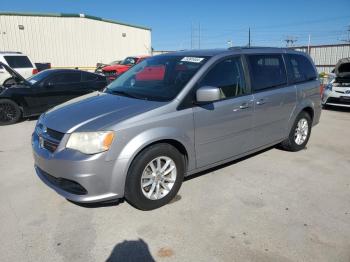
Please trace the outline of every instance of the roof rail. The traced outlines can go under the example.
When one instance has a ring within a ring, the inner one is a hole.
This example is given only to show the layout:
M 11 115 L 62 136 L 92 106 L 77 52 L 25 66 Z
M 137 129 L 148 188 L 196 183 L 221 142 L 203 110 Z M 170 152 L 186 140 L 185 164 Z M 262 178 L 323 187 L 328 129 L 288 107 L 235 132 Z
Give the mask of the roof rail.
M 229 47 L 228 50 L 232 50 L 245 49 L 278 49 L 276 48 L 282 49 L 278 47 L 274 47 L 258 46 L 232 46 L 234 47 Z
M 0 51 L 0 54 L 22 54 L 22 52 L 10 51 Z

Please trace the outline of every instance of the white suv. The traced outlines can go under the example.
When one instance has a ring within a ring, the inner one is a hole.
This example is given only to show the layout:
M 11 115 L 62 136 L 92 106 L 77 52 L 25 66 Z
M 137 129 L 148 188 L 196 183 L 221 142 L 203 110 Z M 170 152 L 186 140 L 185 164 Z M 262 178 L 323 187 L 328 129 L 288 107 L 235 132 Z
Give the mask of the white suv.
M 32 63 L 28 57 L 20 52 L 1 52 L 0 50 L 0 61 L 14 69 L 16 71 L 25 78 L 27 78 L 38 72 L 34 64 L 35 63 Z M 10 74 L 1 66 L 0 67 L 0 85 L 10 85 L 15 83 L 16 82 Z

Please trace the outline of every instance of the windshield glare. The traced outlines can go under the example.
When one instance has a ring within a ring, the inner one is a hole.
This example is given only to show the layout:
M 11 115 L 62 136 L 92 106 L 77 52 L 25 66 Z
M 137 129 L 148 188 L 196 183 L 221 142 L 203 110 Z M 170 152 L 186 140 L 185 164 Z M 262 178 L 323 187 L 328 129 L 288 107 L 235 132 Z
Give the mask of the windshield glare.
M 208 57 L 195 57 L 173 56 L 158 56 L 149 58 L 138 64 L 123 74 L 110 84 L 107 86 L 106 93 L 122 94 L 142 99 L 158 101 L 169 101 L 175 98 L 178 94 L 194 75 L 208 59 Z
M 138 60 L 134 57 L 128 57 L 124 59 L 121 63 L 121 65 L 132 65 L 136 64 L 136 60 Z
M 42 71 L 36 74 L 31 76 L 32 77 L 27 78 L 27 81 L 31 83 L 31 84 L 35 84 L 35 83 L 43 80 L 50 74 L 50 70 L 46 70 Z

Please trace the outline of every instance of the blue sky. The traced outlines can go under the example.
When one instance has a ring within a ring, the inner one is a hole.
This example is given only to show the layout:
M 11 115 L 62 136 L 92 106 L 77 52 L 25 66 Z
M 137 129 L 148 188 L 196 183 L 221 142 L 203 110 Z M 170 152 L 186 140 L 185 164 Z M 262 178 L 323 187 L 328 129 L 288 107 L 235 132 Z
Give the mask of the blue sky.
M 227 41 L 232 41 L 233 45 L 246 45 L 248 40 L 248 28 L 251 27 L 252 44 L 262 46 L 285 46 L 284 38 L 291 36 L 297 39 L 296 45 L 306 45 L 308 41 L 308 35 L 311 34 L 311 44 L 318 44 L 341 43 L 340 39 L 347 39 L 347 30 L 350 25 L 350 0 L 317 1 L 313 0 L 292 0 L 288 1 L 280 0 L 262 0 L 230 1 L 222 0 L 210 1 L 180 0 L 172 1 L 160 0 L 145 1 L 137 0 L 133 1 L 129 0 L 105 0 L 101 1 L 85 0 L 1 0 L 0 11 L 43 12 L 83 13 L 145 26 L 152 28 L 152 44 L 155 50 L 170 50 L 187 49 L 191 47 L 191 24 L 193 24 L 193 47 L 198 47 L 199 43 L 198 28 L 200 23 L 200 48 L 226 47 L 231 44 Z

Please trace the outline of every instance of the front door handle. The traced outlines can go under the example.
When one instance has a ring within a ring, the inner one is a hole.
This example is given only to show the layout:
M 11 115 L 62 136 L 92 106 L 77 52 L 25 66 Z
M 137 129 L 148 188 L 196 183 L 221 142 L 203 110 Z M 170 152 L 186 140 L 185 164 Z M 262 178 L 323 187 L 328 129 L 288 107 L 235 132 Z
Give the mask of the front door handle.
M 261 99 L 257 101 L 256 104 L 258 105 L 262 105 L 266 103 L 267 102 L 263 99 Z
M 233 108 L 233 112 L 237 112 L 237 111 L 246 109 L 250 107 L 249 105 L 250 104 L 246 102 L 244 103 L 243 103 L 238 107 L 234 109 Z
M 248 103 L 244 103 L 240 105 L 239 108 L 241 109 L 245 109 L 249 108 L 249 104 Z

